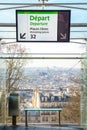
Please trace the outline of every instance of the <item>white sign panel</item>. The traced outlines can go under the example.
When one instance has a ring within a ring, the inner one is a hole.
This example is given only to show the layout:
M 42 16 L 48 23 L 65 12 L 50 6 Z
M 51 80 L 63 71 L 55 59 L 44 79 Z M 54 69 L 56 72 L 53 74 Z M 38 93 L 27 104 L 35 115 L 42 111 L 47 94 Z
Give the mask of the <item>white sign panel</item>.
M 17 41 L 26 41 L 24 42 L 29 41 L 27 42 L 32 41 L 36 42 L 39 41 L 44 41 L 42 42 L 49 41 L 67 41 L 69 40 L 69 25 L 68 27 L 68 32 L 65 32 L 66 22 L 68 22 L 68 26 L 70 22 L 70 19 L 65 21 L 63 17 L 66 15 L 67 17 L 68 16 L 68 19 L 70 18 L 69 15 L 70 15 L 70 11 L 65 11 L 67 12 L 62 11 L 52 11 L 42 10 L 44 11 L 40 10 L 33 11 L 31 10 L 32 11 L 26 10 L 17 10 L 16 12 L 16 16 L 17 32 Z M 61 22 L 63 27 L 64 28 L 58 26 L 60 23 Z M 60 36 L 58 34 L 59 32 Z M 67 14 L 68 12 L 68 14 L 67 16 Z M 60 21 L 62 20 L 62 22 Z

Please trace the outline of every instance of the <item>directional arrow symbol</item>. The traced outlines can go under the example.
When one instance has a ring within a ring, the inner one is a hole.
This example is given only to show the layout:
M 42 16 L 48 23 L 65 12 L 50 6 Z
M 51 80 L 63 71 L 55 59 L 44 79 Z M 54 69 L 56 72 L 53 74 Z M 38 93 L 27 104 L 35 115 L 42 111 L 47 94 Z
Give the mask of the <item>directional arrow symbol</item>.
M 61 38 L 59 39 L 66 39 L 66 32 L 65 34 L 61 33 L 60 34 Z
M 25 38 L 26 33 L 20 33 L 20 39 L 25 39 L 26 37 Z

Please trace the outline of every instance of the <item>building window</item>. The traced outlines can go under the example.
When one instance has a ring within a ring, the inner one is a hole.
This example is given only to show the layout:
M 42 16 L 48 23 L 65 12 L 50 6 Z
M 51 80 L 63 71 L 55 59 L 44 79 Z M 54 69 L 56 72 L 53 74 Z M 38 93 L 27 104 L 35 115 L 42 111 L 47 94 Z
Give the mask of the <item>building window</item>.
M 41 98 L 42 102 L 44 101 L 44 97 Z
M 52 103 L 54 101 L 54 97 L 52 95 L 51 99 Z
M 46 117 L 46 121 L 48 121 L 48 117 Z
M 46 122 L 48 121 L 48 117 L 43 117 L 42 120 L 43 122 L 47 121 Z
M 52 121 L 56 121 L 58 119 L 56 117 L 52 117 L 51 120 Z
M 45 117 L 43 117 L 42 119 L 43 123 L 45 121 Z
M 45 101 L 47 102 L 47 97 L 45 97 Z

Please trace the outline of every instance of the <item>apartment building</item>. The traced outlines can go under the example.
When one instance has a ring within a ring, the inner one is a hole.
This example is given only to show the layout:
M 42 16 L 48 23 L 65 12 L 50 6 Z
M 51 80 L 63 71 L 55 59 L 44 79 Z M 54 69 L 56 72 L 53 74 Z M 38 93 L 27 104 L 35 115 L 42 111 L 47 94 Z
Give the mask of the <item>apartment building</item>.
M 67 105 L 69 97 L 66 95 L 64 95 L 61 91 L 59 95 L 50 93 L 51 92 L 41 92 L 38 90 L 34 90 L 34 93 L 32 99 L 32 106 L 35 108 L 61 108 L 65 106 L 66 105 Z M 58 113 L 59 115 L 59 112 L 54 110 L 55 111 L 39 111 L 29 112 L 28 115 L 29 113 L 28 118 L 29 118 L 28 120 L 29 122 L 40 123 L 58 123 L 59 118 Z

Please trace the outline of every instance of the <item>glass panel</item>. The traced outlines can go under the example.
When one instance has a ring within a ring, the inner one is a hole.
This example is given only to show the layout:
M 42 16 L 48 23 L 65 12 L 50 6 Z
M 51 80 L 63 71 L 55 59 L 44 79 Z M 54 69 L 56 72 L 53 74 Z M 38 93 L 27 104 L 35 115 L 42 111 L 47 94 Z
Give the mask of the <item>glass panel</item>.
M 86 129 L 85 130 L 87 129 L 87 53 L 85 53 L 82 55 L 83 59 L 81 61 L 81 122 L 82 126 Z
M 50 124 L 54 126 L 59 125 L 58 123 L 67 124 L 73 124 L 77 126 L 79 126 L 80 122 L 80 74 L 80 59 L 52 59 L 44 58 L 44 59 L 40 57 L 36 59 L 29 59 L 30 55 L 26 55 L 23 57 L 9 57 L 7 54 L 6 56 L 2 56 L 1 63 L 0 61 L 1 67 L 1 76 L 0 80 L 1 86 L 1 93 L 0 97 L 2 98 L 1 101 L 2 110 L 1 113 L 1 125 L 6 124 L 4 123 L 10 124 L 8 123 L 12 124 L 12 116 L 9 115 L 9 95 L 13 94 L 17 94 L 20 96 L 20 100 L 18 97 L 18 102 L 16 97 L 17 107 L 21 111 L 17 114 L 17 124 L 21 123 L 25 124 L 25 110 L 27 110 L 27 120 L 29 125 L 34 124 L 43 124 L 45 123 L 50 125 Z M 59 110 L 61 107 L 60 117 L 61 115 L 61 121 L 59 122 L 60 119 L 59 114 Z M 11 111 L 15 111 L 12 107 Z M 54 122 L 55 119 L 55 124 Z
M 0 128 L 4 125 L 6 124 L 6 95 L 7 97 L 6 92 L 6 63 L 4 59 L 0 59 Z
M 59 110 L 61 107 L 61 120 L 62 124 L 67 123 L 71 123 L 77 125 L 81 124 L 80 123 L 80 73 L 80 60 L 70 59 L 29 59 L 29 55 L 21 58 L 6 59 L 7 81 L 6 79 L 7 87 L 7 95 L 11 94 L 12 93 L 18 93 L 20 96 L 20 101 L 19 108 L 20 112 L 18 117 L 17 115 L 17 123 L 25 123 L 25 110 L 29 111 L 27 112 L 28 124 L 35 124 L 35 123 L 40 125 L 41 123 L 44 124 L 44 122 L 49 125 L 53 123 L 53 125 L 58 125 L 59 119 Z M 7 124 L 12 122 L 11 116 L 7 115 Z M 52 121 L 56 119 L 55 123 Z M 11 66 L 9 68 L 8 64 L 9 65 Z

